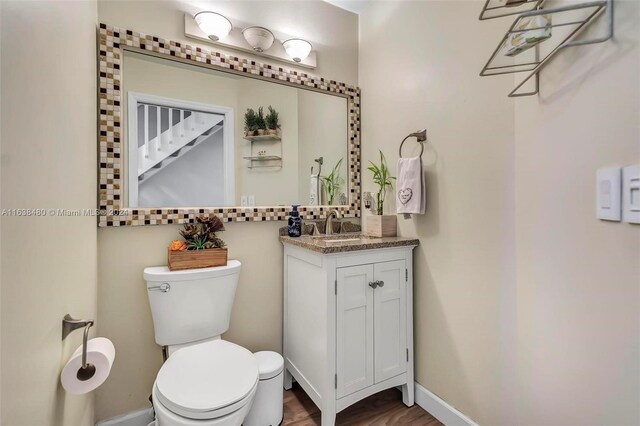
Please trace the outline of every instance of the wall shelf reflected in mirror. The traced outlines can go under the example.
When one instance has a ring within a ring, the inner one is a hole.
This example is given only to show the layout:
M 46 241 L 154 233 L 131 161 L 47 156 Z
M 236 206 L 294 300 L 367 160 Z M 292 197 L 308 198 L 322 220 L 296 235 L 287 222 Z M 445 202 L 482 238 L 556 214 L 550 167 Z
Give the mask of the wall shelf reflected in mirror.
M 244 139 L 251 142 L 271 142 L 280 141 L 282 140 L 280 136 L 266 135 L 260 135 L 256 136 L 246 136 L 242 139 Z

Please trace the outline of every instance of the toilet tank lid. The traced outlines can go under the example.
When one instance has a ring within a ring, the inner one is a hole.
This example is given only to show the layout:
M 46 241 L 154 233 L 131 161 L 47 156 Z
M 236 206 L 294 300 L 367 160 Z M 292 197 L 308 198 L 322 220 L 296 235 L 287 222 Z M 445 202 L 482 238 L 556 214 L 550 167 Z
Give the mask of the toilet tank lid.
M 148 267 L 144 269 L 144 280 L 153 282 L 158 281 L 196 280 L 206 278 L 229 275 L 234 274 L 239 272 L 242 263 L 237 260 L 229 260 L 225 266 L 174 271 L 170 271 L 167 266 Z

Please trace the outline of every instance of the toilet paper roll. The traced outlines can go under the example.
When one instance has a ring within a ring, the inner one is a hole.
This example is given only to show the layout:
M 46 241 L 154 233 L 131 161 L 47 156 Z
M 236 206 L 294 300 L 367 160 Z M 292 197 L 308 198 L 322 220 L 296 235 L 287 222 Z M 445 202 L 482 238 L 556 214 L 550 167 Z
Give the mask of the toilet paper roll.
M 89 379 L 85 381 L 78 379 L 77 375 L 82 366 L 82 345 L 75 351 L 63 369 L 61 376 L 61 381 L 62 385 L 67 392 L 74 394 L 85 394 L 95 389 L 103 383 L 108 377 L 115 358 L 115 348 L 112 342 L 106 338 L 99 337 L 91 339 L 87 342 L 87 362 L 95 366 L 95 374 Z

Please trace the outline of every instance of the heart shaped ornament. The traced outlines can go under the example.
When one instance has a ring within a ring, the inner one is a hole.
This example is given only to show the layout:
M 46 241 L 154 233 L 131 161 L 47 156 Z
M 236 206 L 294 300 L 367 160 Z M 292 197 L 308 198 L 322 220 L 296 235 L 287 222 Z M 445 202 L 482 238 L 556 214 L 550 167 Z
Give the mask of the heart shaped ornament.
M 398 190 L 398 198 L 403 205 L 405 205 L 411 200 L 413 193 L 413 192 L 411 188 L 407 188 L 403 189 Z

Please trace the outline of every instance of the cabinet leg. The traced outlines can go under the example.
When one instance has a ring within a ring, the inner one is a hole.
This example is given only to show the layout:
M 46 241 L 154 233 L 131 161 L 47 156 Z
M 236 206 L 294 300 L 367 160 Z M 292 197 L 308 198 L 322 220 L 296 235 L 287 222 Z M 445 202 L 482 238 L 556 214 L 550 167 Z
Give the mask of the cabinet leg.
M 414 405 L 414 386 L 411 384 L 405 384 L 401 386 L 401 387 L 403 403 L 407 406 L 410 407 Z
M 283 386 L 285 390 L 289 390 L 292 388 L 292 384 L 293 380 L 291 373 L 285 368 L 284 371 L 284 375 L 283 380 L 284 378 L 284 384 Z
M 335 424 L 336 415 L 335 411 L 330 411 L 324 408 L 321 412 L 321 426 L 334 426 Z

